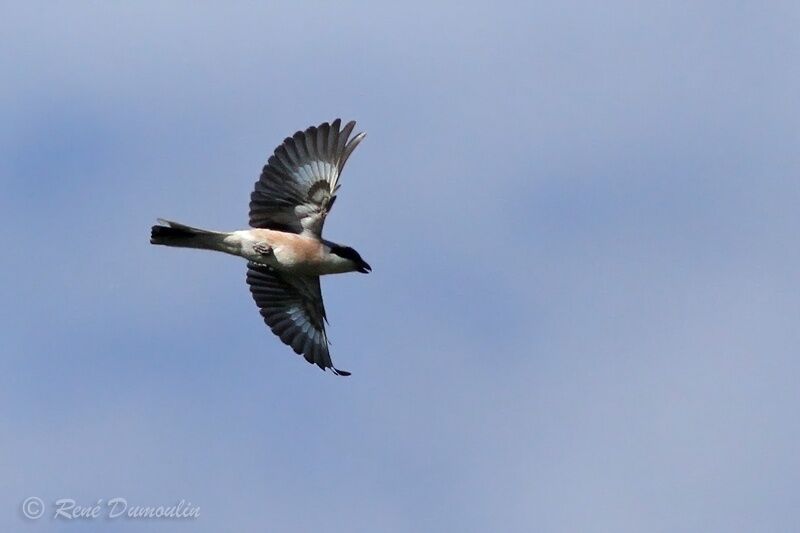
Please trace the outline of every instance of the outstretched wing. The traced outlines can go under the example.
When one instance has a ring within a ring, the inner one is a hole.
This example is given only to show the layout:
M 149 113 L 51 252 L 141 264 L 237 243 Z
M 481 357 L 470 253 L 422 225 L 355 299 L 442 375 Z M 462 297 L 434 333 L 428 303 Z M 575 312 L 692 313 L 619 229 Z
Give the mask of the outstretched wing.
M 265 266 L 254 263 L 248 263 L 247 282 L 254 299 L 265 322 L 278 337 L 298 354 L 302 355 L 309 363 L 316 364 L 323 369 L 331 368 L 334 374 L 347 376 L 351 373 L 334 368 L 329 353 L 324 322 L 326 318 L 318 276 L 298 276 L 284 277 L 280 273 Z
M 360 133 L 349 139 L 355 125 L 354 121 L 349 122 L 340 130 L 341 120 L 337 119 L 330 123 L 324 123 L 317 127 L 312 126 L 303 132 L 299 131 L 276 148 L 255 185 L 250 204 L 250 226 L 299 233 L 307 232 L 321 238 L 324 221 L 334 202 L 340 175 L 349 156 L 364 137 L 366 133 Z

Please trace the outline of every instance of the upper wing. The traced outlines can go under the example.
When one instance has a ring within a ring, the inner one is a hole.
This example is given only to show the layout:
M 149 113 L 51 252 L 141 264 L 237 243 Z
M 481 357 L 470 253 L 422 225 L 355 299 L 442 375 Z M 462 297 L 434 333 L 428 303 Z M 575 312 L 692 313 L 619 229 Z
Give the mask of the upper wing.
M 326 318 L 318 276 L 282 276 L 279 272 L 255 263 L 248 263 L 247 282 L 256 303 L 265 322 L 278 337 L 298 354 L 302 354 L 308 362 L 317 364 L 322 369 L 331 368 L 336 375 L 349 375 L 351 373 L 334 368 L 329 353 L 324 322 Z
M 341 120 L 337 119 L 330 124 L 324 123 L 317 127 L 310 127 L 304 132 L 299 131 L 279 145 L 264 168 L 251 196 L 249 219 L 251 226 L 297 233 L 308 232 L 320 238 L 325 218 L 335 200 L 339 177 L 349 156 L 366 134 L 360 133 L 349 139 L 355 124 L 353 120 L 340 130 Z

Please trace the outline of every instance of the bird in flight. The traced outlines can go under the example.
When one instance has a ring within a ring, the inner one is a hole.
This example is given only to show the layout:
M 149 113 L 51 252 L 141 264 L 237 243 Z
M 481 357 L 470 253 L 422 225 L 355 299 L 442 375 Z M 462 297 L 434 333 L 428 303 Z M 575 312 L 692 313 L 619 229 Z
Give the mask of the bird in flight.
M 356 123 L 352 120 L 342 128 L 340 118 L 293 134 L 277 147 L 264 167 L 251 195 L 249 218 L 250 229 L 227 232 L 209 231 L 161 219 L 151 230 L 151 244 L 218 251 L 247 259 L 247 284 L 264 320 L 276 336 L 309 362 L 343 377 L 351 373 L 333 367 L 325 327 L 327 319 L 320 288 L 320 275 L 351 272 L 369 273 L 371 268 L 353 248 L 322 239 L 322 231 L 325 220 L 334 203 L 344 165 L 366 133 L 359 133 L 350 138 Z

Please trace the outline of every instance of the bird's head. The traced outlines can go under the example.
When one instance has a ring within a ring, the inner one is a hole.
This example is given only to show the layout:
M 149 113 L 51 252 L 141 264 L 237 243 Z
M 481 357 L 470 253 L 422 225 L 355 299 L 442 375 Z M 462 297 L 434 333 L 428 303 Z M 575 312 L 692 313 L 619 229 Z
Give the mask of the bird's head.
M 371 272 L 371 267 L 360 255 L 354 248 L 348 246 L 334 245 L 330 248 L 330 253 L 347 260 L 352 263 L 354 270 L 363 273 L 367 273 Z

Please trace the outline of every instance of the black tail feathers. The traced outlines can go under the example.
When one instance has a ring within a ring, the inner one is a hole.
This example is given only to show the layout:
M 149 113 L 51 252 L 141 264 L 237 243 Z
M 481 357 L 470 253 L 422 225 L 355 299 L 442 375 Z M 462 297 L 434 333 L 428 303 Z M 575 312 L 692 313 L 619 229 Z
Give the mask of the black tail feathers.
M 159 224 L 152 226 L 151 233 L 150 244 L 178 246 L 192 246 L 202 239 L 198 239 L 199 236 L 210 235 L 214 233 L 208 231 L 161 219 L 158 219 Z
M 150 240 L 151 244 L 163 244 L 168 240 L 178 240 L 184 238 L 189 238 L 194 237 L 194 233 L 183 229 L 169 227 L 167 226 L 159 226 L 157 225 L 152 227 Z

